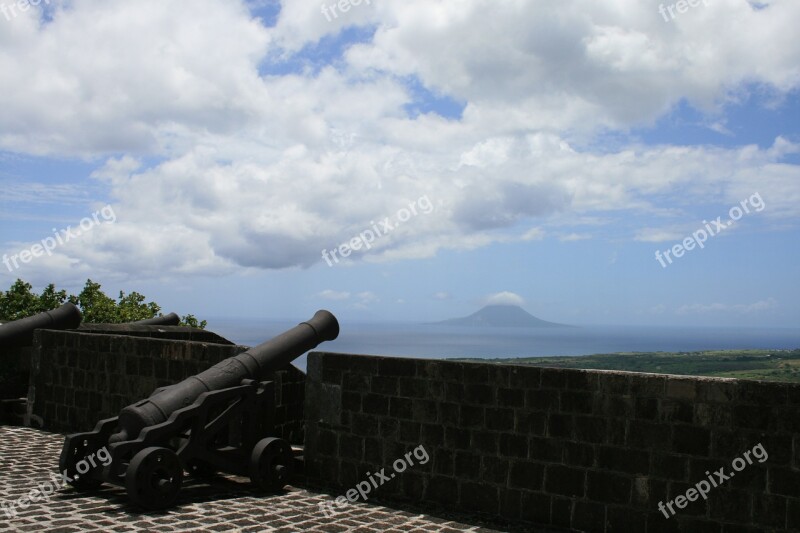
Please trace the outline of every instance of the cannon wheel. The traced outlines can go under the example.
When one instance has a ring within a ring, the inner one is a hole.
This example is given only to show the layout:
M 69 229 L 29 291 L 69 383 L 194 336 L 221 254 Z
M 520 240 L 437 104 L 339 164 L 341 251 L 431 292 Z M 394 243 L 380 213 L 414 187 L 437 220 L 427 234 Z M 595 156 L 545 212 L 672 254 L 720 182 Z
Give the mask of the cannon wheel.
M 168 448 L 154 447 L 148 447 L 136 453 L 127 468 L 125 478 L 125 484 L 128 495 L 133 503 L 147 510 L 154 510 L 169 507 L 173 504 L 182 485 L 183 469 L 177 454 Z
M 293 455 L 291 447 L 284 439 L 271 437 L 260 440 L 253 449 L 250 460 L 250 478 L 253 484 L 260 490 L 275 491 L 282 489 L 288 482 L 291 477 L 293 469 Z
M 210 464 L 204 461 L 196 459 L 193 459 L 187 462 L 187 472 L 194 478 L 202 480 L 214 477 L 217 473 L 216 469 Z
M 77 469 L 78 462 L 84 461 L 88 455 L 97 450 L 92 446 L 93 442 L 88 439 L 80 440 L 76 439 L 70 443 L 70 448 L 67 454 L 62 454 L 59 463 L 59 470 L 62 472 L 66 470 L 67 476 L 73 480 L 68 483 L 76 489 L 82 491 L 87 491 L 96 489 L 102 485 L 102 481 L 93 478 L 79 473 Z

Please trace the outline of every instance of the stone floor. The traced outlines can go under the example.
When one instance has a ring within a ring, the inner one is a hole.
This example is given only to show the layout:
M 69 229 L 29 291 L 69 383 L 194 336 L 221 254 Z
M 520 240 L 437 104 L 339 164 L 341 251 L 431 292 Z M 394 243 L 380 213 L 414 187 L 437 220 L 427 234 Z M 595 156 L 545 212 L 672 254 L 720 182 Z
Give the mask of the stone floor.
M 129 504 L 124 489 L 112 487 L 90 494 L 80 493 L 68 486 L 23 508 L 15 507 L 13 511 L 8 506 L 33 490 L 41 483 L 46 485 L 55 475 L 64 436 L 21 427 L 0 427 L 0 531 L 54 531 L 67 532 L 90 531 L 166 531 L 353 532 L 474 532 L 489 533 L 509 530 L 487 525 L 472 517 L 436 511 L 384 506 L 369 502 L 351 505 L 334 516 L 326 517 L 318 503 L 331 500 L 331 494 L 313 489 L 290 487 L 283 494 L 261 496 L 251 491 L 248 480 L 234 477 L 222 477 L 209 484 L 196 484 L 186 478 L 176 507 L 165 512 L 151 513 L 136 512 Z

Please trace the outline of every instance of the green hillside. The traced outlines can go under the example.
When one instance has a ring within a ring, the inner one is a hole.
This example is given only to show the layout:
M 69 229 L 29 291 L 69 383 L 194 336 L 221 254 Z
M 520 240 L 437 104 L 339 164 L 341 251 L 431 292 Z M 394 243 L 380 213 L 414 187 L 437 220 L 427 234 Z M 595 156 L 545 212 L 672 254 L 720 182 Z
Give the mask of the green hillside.
M 725 377 L 791 382 L 800 382 L 800 349 L 793 350 L 729 350 L 673 353 L 665 352 L 641 352 L 602 354 L 583 356 L 540 357 L 496 359 L 458 359 L 465 361 L 477 361 L 565 368 L 614 370 L 685 375 Z

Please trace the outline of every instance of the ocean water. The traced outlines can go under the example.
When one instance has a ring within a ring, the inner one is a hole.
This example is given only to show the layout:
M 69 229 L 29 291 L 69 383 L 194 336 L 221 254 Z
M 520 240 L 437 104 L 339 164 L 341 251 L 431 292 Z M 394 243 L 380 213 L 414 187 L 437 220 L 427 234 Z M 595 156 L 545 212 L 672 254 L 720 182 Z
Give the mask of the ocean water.
M 517 328 L 477 328 L 442 326 L 419 324 L 376 324 L 342 322 L 339 338 L 318 346 L 317 351 L 436 359 L 465 357 L 472 358 L 496 358 L 587 355 L 603 353 L 646 351 L 683 352 L 722 349 L 800 349 L 800 328 L 647 327 L 639 326 L 593 326 L 566 328 L 523 329 Z M 207 328 L 238 344 L 255 346 L 294 326 L 298 322 L 218 319 L 211 319 Z M 306 355 L 295 360 L 295 365 L 306 370 Z

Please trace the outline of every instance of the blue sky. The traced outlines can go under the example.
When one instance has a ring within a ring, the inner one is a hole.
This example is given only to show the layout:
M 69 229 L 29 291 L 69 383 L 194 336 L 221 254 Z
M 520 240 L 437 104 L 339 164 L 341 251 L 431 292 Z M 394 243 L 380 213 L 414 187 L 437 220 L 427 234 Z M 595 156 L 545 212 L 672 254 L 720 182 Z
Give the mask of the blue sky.
M 545 320 L 576 324 L 797 327 L 800 316 L 798 221 L 800 206 L 800 52 L 790 23 L 800 18 L 800 4 L 791 0 L 763 2 L 760 9 L 743 0 L 719 0 L 664 21 L 656 3 L 637 0 L 494 3 L 487 0 L 360 3 L 329 21 L 317 5 L 303 2 L 200 0 L 190 14 L 176 1 L 143 1 L 127 5 L 89 0 L 74 0 L 0 17 L 0 61 L 7 87 L 0 113 L 0 287 L 22 278 L 40 289 L 49 282 L 76 293 L 89 277 L 110 293 L 138 290 L 170 311 L 217 317 L 303 318 L 324 307 L 346 320 L 427 321 L 467 315 L 486 303 L 516 303 Z M 657 258 L 718 218 L 726 223 L 731 209 L 745 202 L 750 212 L 664 266 Z M 370 244 L 329 265 L 322 255 L 362 235 Z M 44 254 L 33 247 L 82 224 L 85 230 Z M 371 240 L 369 235 L 388 217 L 394 228 Z

